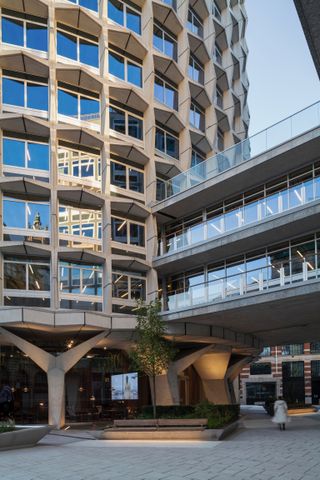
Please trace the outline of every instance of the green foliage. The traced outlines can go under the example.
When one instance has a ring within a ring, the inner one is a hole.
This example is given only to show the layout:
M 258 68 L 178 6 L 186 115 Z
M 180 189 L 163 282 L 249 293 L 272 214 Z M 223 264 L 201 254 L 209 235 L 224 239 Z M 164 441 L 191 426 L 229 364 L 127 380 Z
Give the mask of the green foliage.
M 240 405 L 216 405 L 208 401 L 204 401 L 194 406 L 185 405 L 165 406 L 161 406 L 157 407 L 157 417 L 160 418 L 174 419 L 175 418 L 179 419 L 198 418 L 208 418 L 208 428 L 216 429 L 221 428 L 238 419 L 240 412 Z M 148 419 L 152 418 L 152 406 L 144 406 L 139 410 L 138 418 Z
M 214 404 L 206 400 L 196 405 L 195 410 L 195 416 L 199 418 L 221 418 L 221 419 L 230 417 L 231 421 L 238 418 L 240 413 L 240 405 L 220 405 Z
M 14 420 L 10 420 L 10 419 L 8 420 L 0 421 L 0 433 L 4 433 L 8 432 L 16 430 L 15 429 L 15 424 Z
M 160 316 L 161 304 L 158 299 L 148 305 L 141 303 L 138 304 L 137 313 L 137 324 L 136 328 L 137 338 L 135 348 L 131 354 L 132 361 L 138 370 L 151 377 L 162 374 L 168 367 L 175 354 L 172 344 L 164 339 L 165 331 L 165 325 Z
M 194 411 L 195 407 L 187 405 L 172 405 L 168 406 L 157 406 L 157 417 L 160 418 L 174 419 L 175 418 L 194 418 Z M 140 418 L 151 419 L 153 415 L 153 406 L 144 406 L 139 410 L 138 417 Z

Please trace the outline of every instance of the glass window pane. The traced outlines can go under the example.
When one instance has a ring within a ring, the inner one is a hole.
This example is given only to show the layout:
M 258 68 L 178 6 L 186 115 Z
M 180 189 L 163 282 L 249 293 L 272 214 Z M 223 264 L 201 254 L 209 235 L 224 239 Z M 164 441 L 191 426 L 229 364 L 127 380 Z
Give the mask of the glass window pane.
M 124 21 L 123 4 L 116 0 L 108 0 L 108 18 L 121 25 L 124 25 Z
M 157 128 L 156 130 L 155 141 L 155 148 L 161 151 L 165 152 L 165 136 L 163 131 Z
M 135 138 L 142 140 L 143 136 L 143 124 L 142 120 L 139 119 L 130 115 L 128 115 L 128 135 L 129 135 Z
M 100 104 L 98 100 L 93 99 L 86 97 L 81 97 L 80 100 L 80 109 L 81 119 L 86 121 L 90 121 L 93 118 L 95 118 L 99 116 L 100 108 Z
M 144 226 L 132 223 L 130 223 L 130 244 L 133 245 L 143 246 L 145 245 L 144 232 Z
M 23 141 L 5 138 L 3 140 L 3 161 L 4 165 L 8 165 L 20 167 L 25 167 L 25 142 Z
M 8 262 L 4 262 L 4 288 L 9 289 L 15 289 L 26 290 L 26 265 L 22 264 Z
M 91 42 L 89 42 L 83 39 L 80 39 L 80 62 L 90 65 L 97 68 L 99 67 L 99 50 L 98 45 L 95 44 Z
M 47 42 L 48 37 L 47 28 L 44 26 L 31 23 L 27 23 L 27 47 L 38 50 L 48 52 L 48 40 Z
M 129 294 L 128 285 L 128 276 L 126 275 L 113 273 L 112 276 L 112 295 L 115 299 L 116 298 L 128 299 Z
M 154 95 L 157 100 L 162 103 L 166 102 L 165 101 L 164 90 L 164 82 L 158 78 L 156 76 L 154 84 Z
M 141 67 L 128 61 L 127 66 L 127 81 L 137 86 L 142 87 L 142 71 Z
M 64 115 L 76 118 L 78 118 L 78 99 L 77 95 L 70 92 L 68 92 L 64 90 L 58 89 L 58 113 Z
M 98 0 L 80 0 L 79 3 L 80 5 L 93 11 L 98 12 Z
M 28 228 L 31 228 L 35 230 L 49 230 L 50 219 L 49 218 L 49 205 L 43 204 L 31 203 L 27 203 L 27 214 Z
M 109 57 L 108 55 L 109 61 L 109 73 L 123 80 L 125 79 L 124 58 L 110 51 L 109 52 Z
M 126 189 L 126 167 L 123 165 L 113 162 L 111 162 L 111 183 L 116 186 L 122 188 Z
M 24 41 L 23 22 L 18 20 L 11 19 L 4 17 L 2 19 L 2 42 L 16 45 L 20 46 L 24 46 Z
M 48 87 L 45 85 L 40 85 L 32 83 L 27 83 L 27 107 L 41 110 L 48 111 Z
M 75 36 L 66 33 L 61 31 L 57 31 L 57 54 L 74 60 L 77 60 L 77 41 Z
M 3 227 L 20 228 L 25 228 L 26 224 L 25 215 L 25 204 L 22 202 L 18 202 L 11 200 L 4 199 L 3 204 Z
M 179 144 L 178 140 L 174 137 L 168 134 L 167 133 L 166 140 L 166 153 L 171 156 L 178 159 L 179 157 Z
M 28 289 L 33 290 L 50 291 L 50 269 L 49 265 L 40 265 L 28 264 L 28 284 L 29 282 Z
M 112 218 L 112 240 L 123 243 L 127 243 L 127 224 L 126 220 L 124 220 L 116 218 Z
M 41 144 L 29 142 L 26 144 L 27 150 L 26 154 L 27 160 L 27 168 L 46 170 L 47 172 L 49 169 L 49 145 L 45 144 Z
M 70 292 L 77 293 L 81 293 L 80 290 L 80 269 L 78 268 L 74 268 L 74 267 L 70 269 L 71 279 Z
M 131 289 L 130 291 L 131 295 L 131 299 L 138 300 L 144 300 L 145 298 L 145 280 L 137 278 L 131 278 Z
M 127 6 L 126 13 L 126 24 L 127 28 L 128 28 L 136 33 L 141 34 L 141 16 L 136 12 L 128 7 Z
M 131 168 L 129 168 L 129 189 L 136 192 L 143 193 L 144 191 L 144 173 Z
M 125 113 L 122 111 L 110 106 L 109 109 L 109 114 L 110 128 L 114 130 L 123 134 L 125 134 Z
M 24 106 L 24 83 L 20 81 L 7 78 L 3 78 L 2 87 L 3 85 L 3 90 L 2 94 L 3 98 L 3 103 L 9 105 Z
M 164 50 L 162 33 L 161 29 L 157 28 L 159 27 L 154 26 L 153 39 L 153 44 L 154 48 L 159 49 L 157 50 L 162 51 Z

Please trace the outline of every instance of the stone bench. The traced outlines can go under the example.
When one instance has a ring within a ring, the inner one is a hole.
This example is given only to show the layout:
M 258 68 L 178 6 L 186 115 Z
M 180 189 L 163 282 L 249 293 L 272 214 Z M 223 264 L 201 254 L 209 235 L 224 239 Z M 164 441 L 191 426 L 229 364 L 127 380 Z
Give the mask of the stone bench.
M 154 429 L 200 429 L 202 430 L 207 427 L 208 420 L 204 418 L 200 419 L 145 419 L 123 420 L 114 420 L 113 425 L 114 428 L 123 430 L 126 429 L 137 429 L 141 430 L 145 429 L 149 430 Z

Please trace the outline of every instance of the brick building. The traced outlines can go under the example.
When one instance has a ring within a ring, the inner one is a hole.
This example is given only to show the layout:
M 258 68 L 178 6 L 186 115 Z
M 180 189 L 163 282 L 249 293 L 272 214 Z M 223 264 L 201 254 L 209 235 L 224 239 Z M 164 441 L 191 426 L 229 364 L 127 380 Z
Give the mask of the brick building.
M 290 403 L 303 402 L 307 404 L 319 404 L 320 394 L 320 342 L 295 344 L 271 347 L 265 347 L 258 361 L 244 367 L 240 375 L 240 402 L 244 404 L 258 404 L 264 402 L 269 396 L 273 397 L 281 395 Z

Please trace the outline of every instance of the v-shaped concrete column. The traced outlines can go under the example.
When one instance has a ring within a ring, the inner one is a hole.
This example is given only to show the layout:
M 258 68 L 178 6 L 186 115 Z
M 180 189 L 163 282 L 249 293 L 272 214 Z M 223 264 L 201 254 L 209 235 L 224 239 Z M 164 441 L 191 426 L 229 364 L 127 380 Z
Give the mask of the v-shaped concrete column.
M 65 373 L 69 370 L 92 348 L 102 339 L 108 335 L 110 330 L 104 331 L 56 357 L 42 349 L 1 327 L 0 332 L 5 339 L 9 341 L 31 358 L 39 367 L 47 373 L 48 389 L 48 421 L 50 425 L 60 428 L 65 424 Z
M 228 380 L 226 375 L 231 354 L 231 348 L 217 345 L 212 352 L 204 353 L 194 364 L 194 366 L 201 378 L 204 391 L 207 400 L 219 404 L 229 404 L 232 400 L 228 386 Z
M 214 345 L 209 345 L 194 352 L 186 355 L 179 359 L 171 363 L 167 371 L 156 377 L 156 393 L 157 405 L 177 405 L 180 403 L 179 380 L 178 375 L 191 365 L 204 354 L 214 348 Z M 152 385 L 152 379 L 150 379 L 151 387 Z M 153 392 L 152 387 L 151 390 Z

